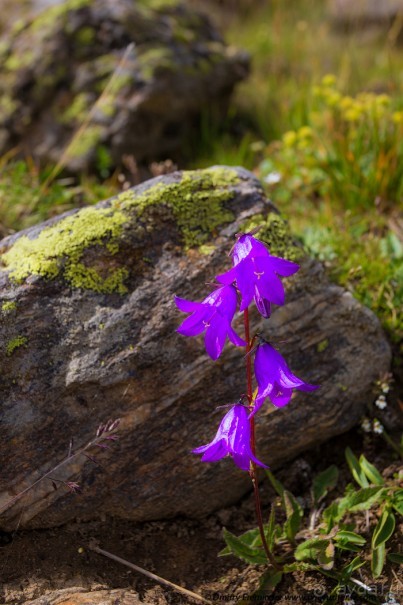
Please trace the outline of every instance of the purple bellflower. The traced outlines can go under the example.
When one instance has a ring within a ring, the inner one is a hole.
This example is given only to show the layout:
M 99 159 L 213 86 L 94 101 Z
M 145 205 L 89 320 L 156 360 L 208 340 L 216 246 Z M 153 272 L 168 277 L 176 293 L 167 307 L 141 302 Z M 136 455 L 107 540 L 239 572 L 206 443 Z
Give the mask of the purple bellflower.
M 231 326 L 232 321 L 237 307 L 237 293 L 235 287 L 231 285 L 227 285 L 219 287 L 200 303 L 189 301 L 175 296 L 175 303 L 180 310 L 186 313 L 192 313 L 189 317 L 183 321 L 176 331 L 185 336 L 195 336 L 200 334 L 205 330 L 205 341 L 206 351 L 214 361 L 221 355 L 227 337 L 235 346 L 246 346 L 246 342 L 238 336 Z
M 255 414 L 260 408 L 267 397 L 269 397 L 272 403 L 277 407 L 283 407 L 289 403 L 294 388 L 300 390 L 308 392 L 316 390 L 320 386 L 308 384 L 294 375 L 289 368 L 281 354 L 268 343 L 265 343 L 258 346 L 255 356 L 254 366 L 256 379 L 258 386 L 258 390 L 254 407 L 251 416 Z
M 277 274 L 285 277 L 293 274 L 299 270 L 299 264 L 271 255 L 265 245 L 250 234 L 242 234 L 238 239 L 232 250 L 234 266 L 231 270 L 216 277 L 219 282 L 227 285 L 235 282 L 242 296 L 240 311 L 247 309 L 253 298 L 259 311 L 263 317 L 270 317 L 271 311 L 271 303 L 283 306 L 285 298 L 284 288 Z
M 244 406 L 240 404 L 235 404 L 227 413 L 222 420 L 215 437 L 211 443 L 194 449 L 192 453 L 203 454 L 201 460 L 204 462 L 214 462 L 219 460 L 228 455 L 232 456 L 236 465 L 242 470 L 249 471 L 251 461 L 260 466 L 268 468 L 267 466 L 258 460 L 252 452 L 250 442 L 251 433 L 250 422 L 248 418 L 248 409 Z

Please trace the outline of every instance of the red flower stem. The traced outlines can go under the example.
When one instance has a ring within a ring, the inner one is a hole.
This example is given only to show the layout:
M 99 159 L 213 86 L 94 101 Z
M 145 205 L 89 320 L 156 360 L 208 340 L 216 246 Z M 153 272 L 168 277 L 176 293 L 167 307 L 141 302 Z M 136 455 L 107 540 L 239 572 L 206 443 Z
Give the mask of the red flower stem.
M 268 559 L 275 569 L 280 569 L 271 552 L 267 542 L 264 530 L 261 505 L 257 475 L 257 470 L 255 462 L 251 460 L 250 474 L 253 486 L 254 492 L 255 507 L 259 530 L 264 550 Z M 249 354 L 253 346 L 253 342 L 250 338 L 249 317 L 248 308 L 244 312 L 244 325 L 246 345 L 246 354 L 245 358 L 246 368 L 247 390 L 247 395 L 250 412 L 253 408 L 253 395 L 252 372 L 252 356 Z M 250 417 L 250 422 L 251 436 L 250 441 L 252 453 L 256 456 L 255 433 L 255 428 L 254 417 Z

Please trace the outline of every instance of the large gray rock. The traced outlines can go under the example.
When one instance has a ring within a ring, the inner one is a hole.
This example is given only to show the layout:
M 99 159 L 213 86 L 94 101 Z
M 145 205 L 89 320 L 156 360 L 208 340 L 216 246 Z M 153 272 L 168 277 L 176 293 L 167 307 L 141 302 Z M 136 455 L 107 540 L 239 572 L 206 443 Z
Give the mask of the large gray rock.
M 205 284 L 230 266 L 229 252 L 236 233 L 256 224 L 263 225 L 259 236 L 270 244 L 272 253 L 294 258 L 301 254 L 257 181 L 249 171 L 221 168 L 162 176 L 95 206 L 64 215 L 0 241 L 2 268 L 0 275 L 0 388 L 1 528 L 52 526 L 77 516 L 88 518 L 103 512 L 138 520 L 165 518 L 179 514 L 201 516 L 237 500 L 250 489 L 250 478 L 228 459 L 216 464 L 203 464 L 189 450 L 212 439 L 223 411 L 214 408 L 236 401 L 245 388 L 242 349 L 228 346 L 215 364 L 207 356 L 201 339 L 180 337 L 174 330 L 184 317 L 173 305 L 173 294 L 200 301 L 209 291 Z M 287 305 L 275 310 L 269 321 L 252 312 L 252 326 L 278 345 L 293 370 L 308 382 L 322 385 L 316 393 L 298 393 L 288 406 L 278 411 L 267 404 L 258 421 L 258 455 L 274 469 L 302 451 L 350 428 L 359 420 L 366 405 L 373 400 L 372 383 L 390 367 L 390 349 L 376 317 L 343 289 L 329 282 L 320 264 L 303 256 L 299 273 L 287 281 Z M 72 495 L 59 483 L 56 490 L 50 480 L 44 480 L 9 507 L 10 499 L 64 459 L 71 437 L 78 448 L 94 436 L 99 423 L 120 416 L 119 443 L 109 451 L 98 451 L 99 468 L 82 455 L 50 474 L 55 479 L 80 482 L 82 495 Z M 242 330 L 241 316 L 236 325 Z
M 71 172 L 96 167 L 101 169 L 121 162 L 123 155 L 133 155 L 136 161 L 145 162 L 176 156 L 185 139 L 189 141 L 202 110 L 209 106 L 218 113 L 224 111 L 235 84 L 247 76 L 248 70 L 248 56 L 226 45 L 206 15 L 199 14 L 177 0 L 66 0 L 47 8 L 38 15 L 17 21 L 0 43 L 0 154 L 16 146 L 23 152 L 42 161 L 55 163 L 61 161 Z
M 329 10 L 332 17 L 338 25 L 350 25 L 368 23 L 380 24 L 389 23 L 398 16 L 403 14 L 403 0 L 329 0 Z

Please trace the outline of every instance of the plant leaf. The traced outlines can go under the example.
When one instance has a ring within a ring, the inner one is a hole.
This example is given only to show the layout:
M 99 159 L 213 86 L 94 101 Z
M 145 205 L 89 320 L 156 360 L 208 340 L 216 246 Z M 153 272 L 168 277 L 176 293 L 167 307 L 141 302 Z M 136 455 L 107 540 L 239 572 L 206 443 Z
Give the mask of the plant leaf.
M 266 529 L 265 534 L 269 549 L 272 551 L 275 544 L 276 533 L 275 528 L 275 508 L 272 504 L 269 519 L 267 526 L 267 531 Z
M 258 527 L 253 529 L 249 530 L 237 538 L 238 539 L 248 546 L 252 547 L 261 547 L 262 543 L 260 533 Z M 232 554 L 232 549 L 228 546 L 220 551 L 218 556 L 224 556 Z M 223 530 L 226 531 L 228 530 Z
M 317 564 L 308 563 L 301 561 L 297 561 L 299 562 L 295 562 L 288 564 L 284 565 L 283 568 L 284 573 L 289 573 L 297 571 L 308 571 L 315 570 L 319 569 Z
M 365 544 L 366 540 L 365 538 L 358 534 L 353 532 L 344 530 L 341 530 L 337 532 L 338 533 L 334 536 L 334 540 L 347 543 L 351 543 L 359 545 L 361 545 Z
M 300 527 L 301 521 L 303 517 L 303 512 L 302 508 L 298 502 L 291 493 L 284 489 L 283 496 L 283 506 L 285 510 L 287 518 L 286 522 L 284 524 L 284 528 L 287 538 L 292 542 L 294 542 L 295 536 L 298 531 Z
M 346 510 L 352 512 L 366 510 L 372 507 L 373 504 L 379 500 L 381 496 L 387 493 L 386 489 L 378 486 L 374 486 L 359 490 L 348 495 L 339 502 L 339 508 L 343 509 L 343 515 Z
M 370 509 L 381 497 L 387 493 L 387 489 L 379 486 L 373 486 L 367 488 L 351 492 L 346 495 L 342 498 L 328 506 L 323 512 L 323 519 L 327 524 L 327 531 L 329 532 L 335 524 L 337 524 L 343 517 L 348 510 L 352 512 Z
M 326 494 L 336 486 L 338 480 L 339 472 L 337 466 L 332 465 L 316 476 L 313 481 L 313 494 L 314 504 L 318 504 L 326 495 Z
M 318 553 L 321 550 L 325 550 L 331 541 L 327 538 L 311 538 L 302 543 L 298 545 L 294 552 L 294 558 L 298 561 L 303 561 L 311 559 L 317 559 Z
M 333 568 L 334 564 L 334 560 L 335 548 L 333 543 L 330 540 L 329 543 L 325 548 L 318 551 L 317 559 L 319 564 L 321 568 L 325 570 L 329 570 Z
M 267 563 L 267 558 L 265 553 L 262 549 L 251 546 L 242 541 L 242 539 L 237 537 L 233 534 L 224 528 L 223 533 L 224 539 L 231 552 L 239 558 L 250 564 L 262 564 Z
M 384 485 L 384 480 L 382 476 L 379 472 L 374 465 L 373 465 L 366 459 L 364 455 L 361 455 L 359 459 L 359 464 L 364 473 L 369 480 L 373 485 Z
M 345 451 L 345 454 L 347 462 L 353 477 L 360 486 L 360 487 L 365 488 L 369 487 L 369 483 L 365 474 L 358 460 L 353 453 L 351 449 L 348 446 Z
M 356 556 L 352 561 L 342 568 L 341 573 L 342 578 L 345 580 L 349 579 L 353 572 L 364 565 L 365 561 L 360 558 L 362 557 Z
M 391 537 L 394 531 L 395 527 L 395 517 L 392 511 L 385 509 L 380 517 L 373 533 L 371 545 L 373 549 L 377 549 L 381 544 L 385 544 L 387 540 Z
M 275 490 L 280 497 L 283 497 L 284 489 L 283 485 L 279 482 L 269 470 L 265 470 L 266 474 Z
M 390 553 L 387 555 L 387 559 L 394 563 L 396 563 L 402 565 L 403 565 L 403 554 L 399 553 Z
M 371 569 L 373 577 L 376 578 L 380 576 L 382 572 L 385 561 L 385 541 L 380 546 L 372 551 Z

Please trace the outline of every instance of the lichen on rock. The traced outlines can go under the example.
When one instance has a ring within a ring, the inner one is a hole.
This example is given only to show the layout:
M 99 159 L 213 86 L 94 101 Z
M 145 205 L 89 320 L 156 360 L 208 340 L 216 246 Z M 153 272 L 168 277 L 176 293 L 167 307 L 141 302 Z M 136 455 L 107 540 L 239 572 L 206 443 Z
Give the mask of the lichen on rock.
M 275 213 L 271 213 L 264 217 L 260 214 L 255 215 L 252 219 L 245 224 L 245 233 L 259 227 L 259 231 L 255 236 L 268 245 L 272 254 L 293 261 L 298 261 L 304 254 L 303 248 L 297 244 L 291 232 L 287 222 L 279 215 Z
M 150 207 L 160 204 L 171 209 L 182 234 L 185 246 L 189 247 L 201 245 L 206 242 L 217 227 L 232 220 L 234 215 L 224 207 L 223 203 L 231 198 L 233 194 L 230 188 L 239 182 L 239 177 L 236 171 L 229 168 L 218 167 L 208 169 L 183 172 L 181 180 L 170 184 L 158 183 L 139 195 L 134 188 L 119 195 L 117 199 L 118 204 L 125 209 L 135 208 L 140 216 L 144 215 Z
M 3 315 L 8 314 L 17 309 L 17 303 L 14 301 L 6 301 L 1 304 L 1 311 Z
M 11 356 L 14 352 L 17 349 L 23 346 L 27 343 L 27 338 L 23 336 L 19 335 L 9 340 L 6 346 L 6 352 L 7 356 Z
M 88 207 L 60 218 L 54 225 L 44 227 L 36 237 L 21 236 L 3 253 L 1 260 L 8 272 L 11 280 L 20 283 L 31 275 L 37 275 L 47 279 L 62 277 L 74 288 L 80 288 L 101 293 L 127 293 L 125 282 L 133 268 L 125 265 L 127 258 L 114 260 L 120 250 L 123 226 L 128 233 L 140 221 L 148 223 L 149 229 L 153 229 L 154 220 L 149 211 L 159 208 L 160 214 L 166 208 L 172 216 L 186 248 L 200 246 L 205 243 L 218 227 L 233 220 L 233 213 L 224 204 L 234 196 L 233 190 L 239 179 L 237 171 L 227 167 L 216 167 L 208 169 L 183 172 L 160 179 L 150 185 L 125 191 L 102 206 Z M 88 256 L 89 251 L 95 252 Z
M 123 283 L 126 273 L 121 270 L 116 274 L 107 274 L 104 278 L 93 268 L 85 266 L 82 262 L 83 253 L 91 246 L 106 246 L 111 256 L 115 251 L 112 246 L 114 241 L 121 232 L 122 226 L 127 219 L 124 213 L 106 208 L 89 207 L 81 210 L 58 221 L 56 225 L 44 228 L 36 238 L 31 239 L 26 236 L 20 237 L 8 251 L 3 254 L 2 260 L 9 272 L 10 278 L 17 282 L 21 282 L 31 275 L 38 275 L 48 279 L 56 278 L 62 273 L 66 279 L 73 287 L 93 290 L 98 292 L 125 291 Z

